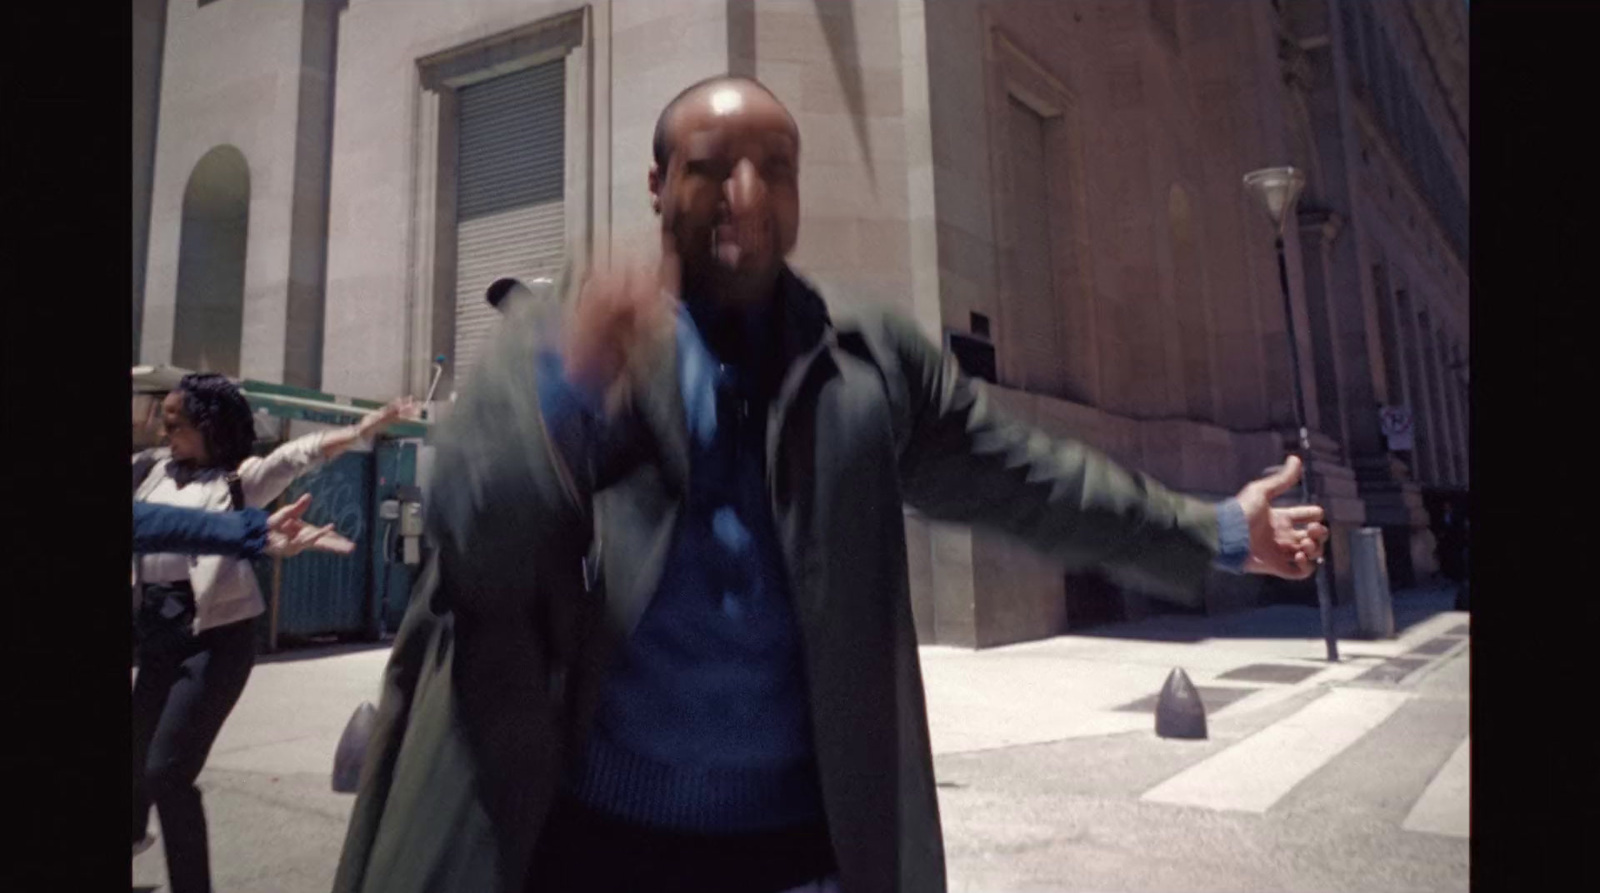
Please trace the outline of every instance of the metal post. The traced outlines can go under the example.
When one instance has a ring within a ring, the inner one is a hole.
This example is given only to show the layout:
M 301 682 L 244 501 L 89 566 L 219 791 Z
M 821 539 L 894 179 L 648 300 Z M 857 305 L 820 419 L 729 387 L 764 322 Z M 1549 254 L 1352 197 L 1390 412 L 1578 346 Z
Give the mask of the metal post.
M 1280 233 L 1275 240 L 1282 296 L 1284 301 L 1286 326 L 1290 352 L 1295 401 L 1294 406 L 1303 468 L 1301 480 L 1301 499 L 1304 504 L 1314 504 L 1311 493 L 1310 448 L 1300 363 L 1290 295 L 1283 237 Z M 1324 558 L 1318 557 L 1314 574 L 1328 662 L 1338 662 L 1338 653 L 1333 620 L 1332 605 Z

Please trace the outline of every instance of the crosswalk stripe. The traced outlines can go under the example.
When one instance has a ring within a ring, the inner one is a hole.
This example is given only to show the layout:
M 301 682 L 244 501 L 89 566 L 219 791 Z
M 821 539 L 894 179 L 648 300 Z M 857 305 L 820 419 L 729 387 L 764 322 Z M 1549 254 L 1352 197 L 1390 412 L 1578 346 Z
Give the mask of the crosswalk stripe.
M 1142 795 L 1142 800 L 1234 811 L 1263 813 L 1293 788 L 1379 724 L 1410 698 L 1408 693 L 1369 689 L 1335 688 L 1292 715 L 1168 779 Z
M 1402 824 L 1404 830 L 1438 834 L 1459 837 L 1469 837 L 1470 763 L 1470 736 L 1454 752 L 1431 781 Z

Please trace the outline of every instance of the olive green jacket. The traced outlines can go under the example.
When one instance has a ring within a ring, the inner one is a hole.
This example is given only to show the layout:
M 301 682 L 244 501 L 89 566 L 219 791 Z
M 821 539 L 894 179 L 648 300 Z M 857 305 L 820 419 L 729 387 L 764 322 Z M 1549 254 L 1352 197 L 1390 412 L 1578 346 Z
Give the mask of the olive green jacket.
M 428 536 L 433 549 L 385 670 L 379 712 L 335 883 L 338 893 L 418 893 L 440 891 L 520 893 L 536 837 L 572 755 L 580 752 L 607 669 L 650 601 L 692 479 L 673 339 L 665 332 L 645 355 L 610 439 L 581 467 L 569 467 L 555 451 L 537 400 L 535 360 L 541 327 L 531 314 L 509 320 L 440 431 L 428 505 Z M 945 890 L 944 859 L 925 707 L 909 594 L 903 503 L 933 519 L 973 524 L 1009 533 L 1073 566 L 1098 566 L 1195 601 L 1218 545 L 1216 509 L 1123 469 L 1083 444 L 1052 439 L 1003 417 L 986 391 L 905 319 L 882 311 L 833 324 L 816 292 L 786 271 L 780 306 L 790 362 L 768 418 L 768 490 L 789 579 L 807 676 L 816 761 L 842 888 L 850 893 L 927 893 Z

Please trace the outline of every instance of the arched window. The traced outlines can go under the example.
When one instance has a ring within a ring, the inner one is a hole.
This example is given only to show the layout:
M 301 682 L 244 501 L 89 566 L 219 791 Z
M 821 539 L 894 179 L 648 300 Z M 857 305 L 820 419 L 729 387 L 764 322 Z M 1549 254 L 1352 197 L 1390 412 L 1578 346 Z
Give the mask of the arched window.
M 239 376 L 240 368 L 244 285 L 250 188 L 248 164 L 240 151 L 230 146 L 219 146 L 209 151 L 195 166 L 185 190 L 181 229 L 172 364 L 181 368 Z

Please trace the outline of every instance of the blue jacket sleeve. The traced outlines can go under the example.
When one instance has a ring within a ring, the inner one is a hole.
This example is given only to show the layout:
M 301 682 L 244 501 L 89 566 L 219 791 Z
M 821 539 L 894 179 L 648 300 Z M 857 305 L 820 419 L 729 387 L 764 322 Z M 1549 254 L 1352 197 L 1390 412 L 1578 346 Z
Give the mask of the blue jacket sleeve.
M 538 354 L 538 395 L 541 411 L 554 446 L 569 469 L 579 473 L 587 473 L 592 452 L 602 441 L 604 425 L 601 396 L 586 391 L 569 381 L 564 374 L 559 356 L 554 351 L 546 350 Z
M 133 506 L 133 550 L 135 554 L 153 553 L 214 554 L 240 558 L 252 558 L 260 554 L 267 544 L 267 514 L 263 509 L 249 508 L 235 512 L 219 512 L 135 502 Z
M 1218 504 L 1219 551 L 1213 563 L 1217 569 L 1236 574 L 1243 573 L 1244 566 L 1249 557 L 1250 547 L 1248 523 L 1242 508 L 1235 497 Z

